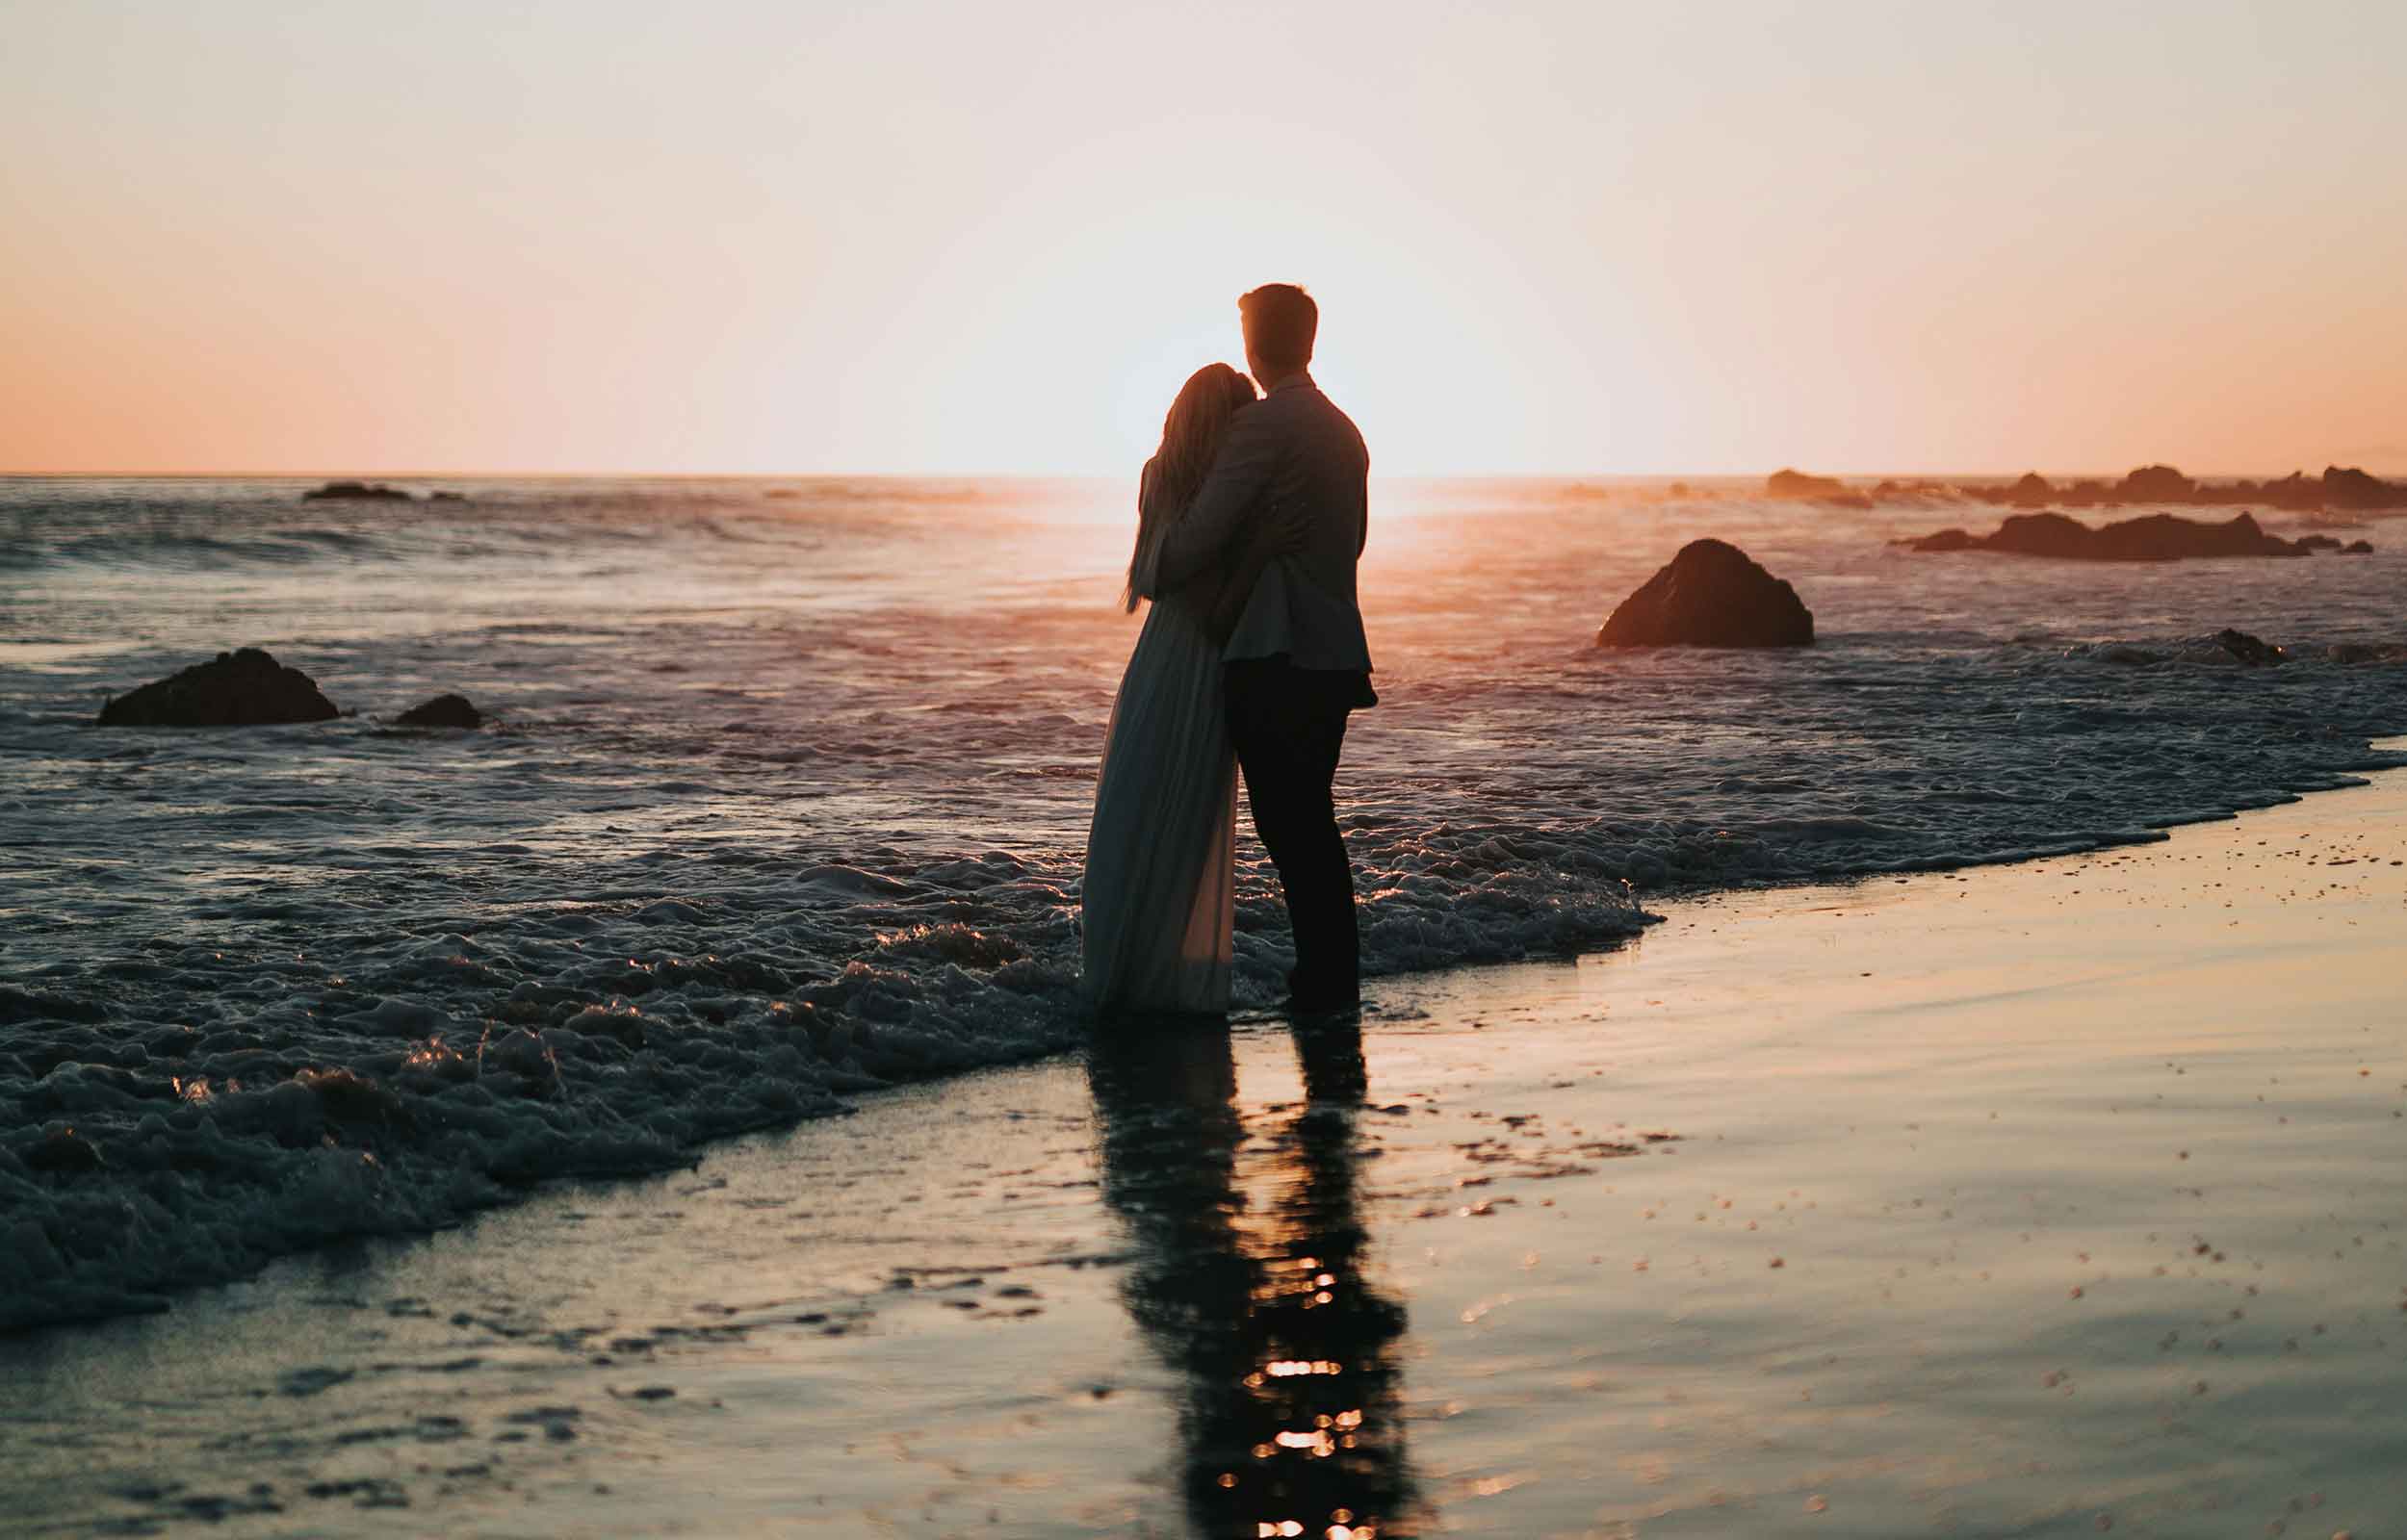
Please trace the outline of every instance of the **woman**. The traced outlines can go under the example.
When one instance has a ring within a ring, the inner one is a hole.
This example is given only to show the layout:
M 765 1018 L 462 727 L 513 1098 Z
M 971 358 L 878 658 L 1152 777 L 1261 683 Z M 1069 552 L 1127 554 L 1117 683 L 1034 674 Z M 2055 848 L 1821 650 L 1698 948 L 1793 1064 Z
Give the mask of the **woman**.
M 1256 399 L 1251 381 L 1225 364 L 1201 369 L 1182 386 L 1166 418 L 1160 447 L 1141 476 L 1138 530 L 1124 601 L 1131 613 L 1141 599 L 1152 601 L 1113 707 L 1091 827 L 1082 894 L 1084 996 L 1097 1009 L 1217 1014 L 1229 1006 L 1232 954 L 1235 763 L 1227 730 L 1220 653 L 1256 582 L 1275 556 L 1301 544 L 1292 525 L 1268 519 L 1236 561 L 1170 593 L 1157 591 L 1156 570 L 1164 537 L 1200 488 L 1234 414 Z

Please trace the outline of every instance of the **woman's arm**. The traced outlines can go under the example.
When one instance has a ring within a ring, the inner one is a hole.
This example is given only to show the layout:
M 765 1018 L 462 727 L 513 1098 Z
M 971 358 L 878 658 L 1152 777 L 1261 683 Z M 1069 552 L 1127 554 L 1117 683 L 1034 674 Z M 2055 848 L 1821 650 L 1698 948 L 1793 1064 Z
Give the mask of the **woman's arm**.
M 1285 439 L 1267 405 L 1258 404 L 1238 410 L 1202 485 L 1184 512 L 1166 534 L 1158 563 L 1158 582 L 1163 589 L 1179 588 L 1209 576 L 1210 569 L 1232 555 L 1242 555 L 1245 516 L 1254 508 L 1279 463 Z

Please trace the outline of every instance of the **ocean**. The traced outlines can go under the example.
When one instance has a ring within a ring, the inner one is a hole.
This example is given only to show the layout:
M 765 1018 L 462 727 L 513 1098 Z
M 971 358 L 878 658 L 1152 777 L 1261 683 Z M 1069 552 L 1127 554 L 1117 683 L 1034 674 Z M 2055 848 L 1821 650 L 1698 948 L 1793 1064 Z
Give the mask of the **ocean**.
M 303 502 L 304 480 L 0 479 L 0 1328 L 160 1307 L 171 1293 L 337 1237 L 439 1227 L 556 1176 L 665 1169 L 707 1139 L 841 1111 L 849 1093 L 1074 1047 L 1077 880 L 1095 764 L 1136 620 L 1119 608 L 1133 481 L 487 479 L 409 479 L 462 502 Z M 1592 949 L 1641 930 L 1649 899 L 1703 889 L 1963 866 L 2127 843 L 2407 762 L 2368 741 L 2407 731 L 2407 549 L 2377 522 L 2373 555 L 2119 565 L 1902 552 L 1892 537 L 1995 523 L 1998 510 L 1916 493 L 1862 510 L 1767 499 L 1752 484 L 1695 482 L 1678 499 L 1634 483 L 1533 480 L 1376 484 L 1361 586 L 1382 705 L 1355 721 L 1339 786 L 1372 976 Z M 1691 537 L 1727 538 L 1798 587 L 1820 637 L 1803 652 L 1595 651 L 1604 615 Z M 198 732 L 95 728 L 104 699 L 235 646 L 260 646 L 312 676 L 347 715 L 306 727 Z M 1241 831 L 1237 984 L 1244 1003 L 1268 1005 L 1281 978 L 1284 918 L 1259 848 Z M 467 694 L 497 722 L 469 734 L 397 731 L 401 710 L 446 690 Z M 2245 667 L 2201 639 L 2228 626 L 2288 648 L 2281 666 Z

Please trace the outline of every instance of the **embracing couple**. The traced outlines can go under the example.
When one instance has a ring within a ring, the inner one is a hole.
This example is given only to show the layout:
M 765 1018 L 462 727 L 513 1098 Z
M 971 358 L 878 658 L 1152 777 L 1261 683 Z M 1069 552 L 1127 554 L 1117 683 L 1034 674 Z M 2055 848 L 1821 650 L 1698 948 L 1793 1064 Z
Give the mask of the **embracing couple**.
M 1355 572 L 1365 540 L 1367 452 L 1359 432 L 1309 376 L 1318 307 L 1300 287 L 1274 283 L 1239 299 L 1249 380 L 1223 363 L 1198 370 L 1178 393 L 1140 484 L 1138 531 L 1124 603 L 1152 602 L 1115 703 L 1092 819 L 1083 889 L 1083 994 L 1100 1011 L 1221 1013 L 1229 1006 L 1232 957 L 1236 769 L 1242 767 L 1256 833 L 1280 873 L 1294 936 L 1291 1008 L 1314 1012 L 1350 1009 L 1359 1002 L 1359 957 L 1352 876 L 1331 795 L 1350 711 L 1375 704 Z

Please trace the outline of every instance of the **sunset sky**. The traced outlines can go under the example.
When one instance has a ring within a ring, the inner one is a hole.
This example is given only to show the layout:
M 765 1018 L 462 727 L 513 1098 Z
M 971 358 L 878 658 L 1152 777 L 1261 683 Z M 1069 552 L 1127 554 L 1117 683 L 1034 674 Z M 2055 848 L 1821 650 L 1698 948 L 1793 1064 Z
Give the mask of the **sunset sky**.
M 2158 457 L 2202 473 L 2407 467 L 2407 4 L 2336 3 L 1465 4 L 606 3 L 0 0 L 0 471 L 1123 472 L 1145 455 L 1177 383 L 1202 361 L 1238 358 L 1234 295 L 1270 278 L 1305 282 L 1324 303 L 1320 378 L 1364 426 L 1380 472 L 2117 471 Z

